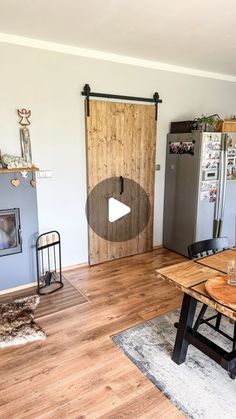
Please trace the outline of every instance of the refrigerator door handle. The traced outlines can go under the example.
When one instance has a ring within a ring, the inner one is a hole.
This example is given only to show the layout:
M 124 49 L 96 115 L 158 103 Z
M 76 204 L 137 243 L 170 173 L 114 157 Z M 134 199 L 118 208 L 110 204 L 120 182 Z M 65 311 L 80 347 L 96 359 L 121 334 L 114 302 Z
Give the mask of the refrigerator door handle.
M 220 159 L 218 171 L 218 190 L 216 195 L 215 210 L 214 214 L 213 231 L 213 238 L 215 238 L 219 237 L 219 231 L 221 214 L 222 200 L 223 181 L 224 175 L 223 176 L 224 168 L 224 141 L 222 138 L 221 142 L 221 146 Z
M 216 195 L 216 199 L 214 211 L 213 231 L 213 238 L 214 238 L 218 237 L 219 221 L 219 215 L 220 197 L 220 189 L 221 191 L 220 184 L 220 170 L 219 173 L 219 177 L 218 190 Z
M 226 197 L 226 193 L 227 175 L 227 150 L 226 146 L 227 140 L 227 134 L 224 139 L 223 157 L 222 178 L 221 200 L 221 205 L 219 209 L 219 224 L 218 237 L 220 237 L 224 218 L 224 214 Z

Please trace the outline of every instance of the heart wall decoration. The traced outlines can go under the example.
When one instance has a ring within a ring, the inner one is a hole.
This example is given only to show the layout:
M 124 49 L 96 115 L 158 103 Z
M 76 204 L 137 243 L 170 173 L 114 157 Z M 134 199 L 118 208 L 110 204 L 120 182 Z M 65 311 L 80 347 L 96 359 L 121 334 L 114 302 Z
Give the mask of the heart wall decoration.
M 13 179 L 12 178 L 11 183 L 14 187 L 18 187 L 20 184 L 20 180 L 18 179 Z
M 36 181 L 34 172 L 32 170 L 32 178 L 30 182 L 31 185 L 34 189 L 36 186 Z

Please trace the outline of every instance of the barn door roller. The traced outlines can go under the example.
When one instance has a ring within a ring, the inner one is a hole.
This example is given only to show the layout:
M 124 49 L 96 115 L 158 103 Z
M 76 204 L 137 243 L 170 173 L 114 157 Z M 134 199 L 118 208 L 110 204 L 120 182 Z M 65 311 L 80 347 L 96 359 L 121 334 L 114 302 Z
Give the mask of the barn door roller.
M 155 120 L 157 120 L 158 107 L 158 103 L 162 103 L 162 101 L 159 97 L 159 94 L 156 92 L 154 93 L 153 98 L 147 98 L 130 96 L 116 95 L 112 94 L 100 93 L 91 92 L 91 88 L 90 88 L 89 84 L 85 84 L 83 91 L 80 93 L 84 96 L 86 96 L 86 108 L 87 116 L 90 116 L 90 112 L 89 101 L 90 97 L 96 97 L 114 99 L 124 100 L 137 101 L 153 103 L 155 103 Z

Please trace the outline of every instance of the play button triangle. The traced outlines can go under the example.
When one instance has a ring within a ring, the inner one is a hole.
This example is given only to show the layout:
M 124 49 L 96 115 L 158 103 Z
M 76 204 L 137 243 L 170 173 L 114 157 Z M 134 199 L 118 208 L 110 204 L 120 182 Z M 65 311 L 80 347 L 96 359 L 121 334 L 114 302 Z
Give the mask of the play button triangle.
M 108 207 L 108 218 L 110 222 L 113 222 L 121 218 L 131 212 L 131 208 L 119 201 L 114 198 L 109 198 Z

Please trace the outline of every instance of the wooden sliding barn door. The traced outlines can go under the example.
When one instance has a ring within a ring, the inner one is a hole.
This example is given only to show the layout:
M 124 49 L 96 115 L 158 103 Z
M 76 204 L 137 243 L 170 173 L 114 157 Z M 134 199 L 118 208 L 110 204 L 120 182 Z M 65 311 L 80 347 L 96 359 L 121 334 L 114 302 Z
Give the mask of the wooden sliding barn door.
M 90 100 L 90 116 L 86 116 L 87 158 L 87 171 L 88 193 L 103 180 L 115 177 L 119 178 L 120 176 L 135 181 L 145 190 L 149 197 L 150 203 L 150 217 L 148 223 L 142 232 L 138 236 L 126 241 L 112 241 L 106 240 L 97 235 L 91 227 L 89 227 L 89 261 L 91 265 L 110 260 L 140 253 L 145 252 L 152 249 L 153 243 L 153 213 L 156 136 L 155 105 L 145 105 L 104 101 Z M 140 222 L 139 218 L 143 203 L 137 201 L 137 207 L 132 216 L 132 223 L 136 223 Z M 93 216 L 92 211 L 99 211 L 99 207 L 91 210 L 89 216 Z

